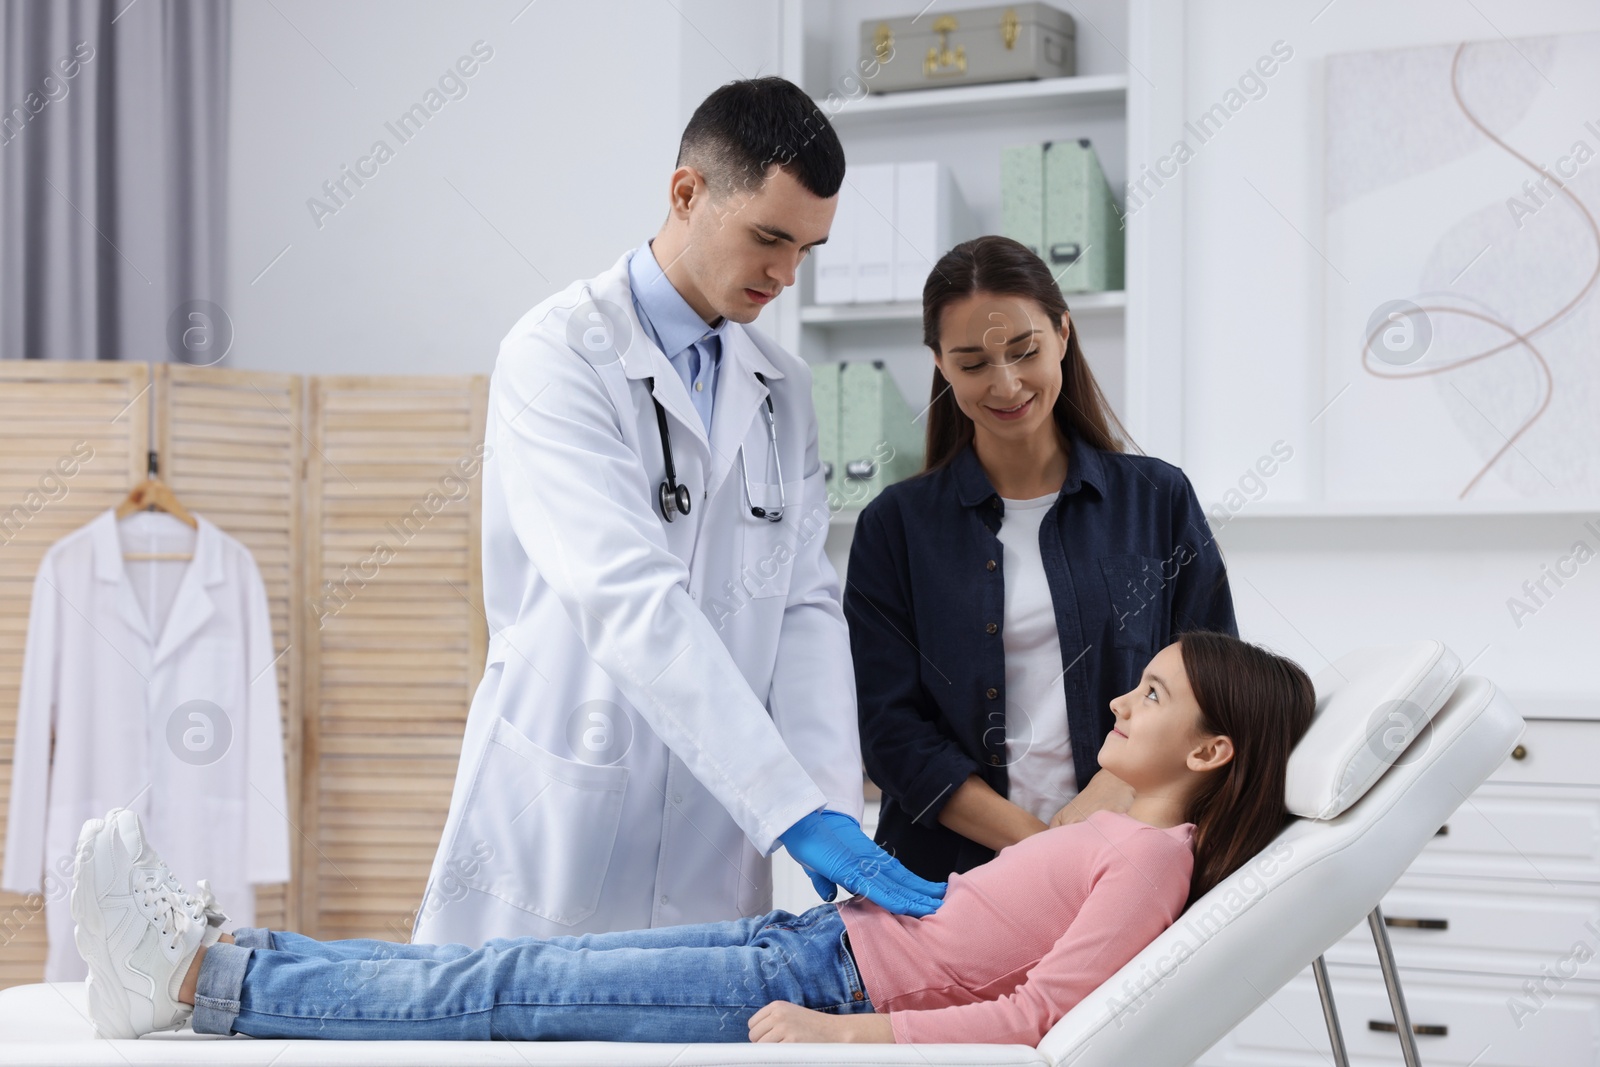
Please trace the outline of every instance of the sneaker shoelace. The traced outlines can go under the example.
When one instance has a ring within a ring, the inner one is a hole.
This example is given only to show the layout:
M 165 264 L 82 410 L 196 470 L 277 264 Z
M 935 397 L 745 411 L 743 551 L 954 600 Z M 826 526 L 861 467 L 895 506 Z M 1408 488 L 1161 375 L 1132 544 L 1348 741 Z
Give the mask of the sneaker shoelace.
M 209 879 L 197 879 L 198 892 L 187 891 L 163 863 L 164 882 L 183 902 L 183 907 L 188 911 L 195 922 L 205 921 L 208 925 L 218 926 L 229 917 L 220 909 L 210 887 Z
M 140 904 L 155 922 L 159 922 L 161 936 L 166 942 L 168 951 L 175 951 L 181 943 L 184 932 L 192 926 L 208 920 L 207 902 L 194 894 L 182 892 L 179 884 L 164 863 L 158 868 L 144 868 L 141 873 Z M 208 886 L 204 896 L 210 897 Z

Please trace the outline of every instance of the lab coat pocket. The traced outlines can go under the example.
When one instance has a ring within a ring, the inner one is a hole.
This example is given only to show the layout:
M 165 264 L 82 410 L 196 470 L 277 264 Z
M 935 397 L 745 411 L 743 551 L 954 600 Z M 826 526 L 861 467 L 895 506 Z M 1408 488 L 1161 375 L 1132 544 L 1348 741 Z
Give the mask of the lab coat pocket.
M 616 839 L 629 769 L 623 766 L 601 766 L 565 759 L 535 744 L 500 717 L 480 757 L 450 853 L 449 870 L 465 885 L 564 926 L 578 923 L 596 911 Z
M 798 524 L 801 517 L 804 487 L 803 479 L 782 483 L 782 493 L 778 484 L 751 480 L 748 500 L 741 501 L 743 548 L 740 573 L 736 583 L 753 598 L 786 597 L 790 590 L 795 561 Z M 751 514 L 751 502 L 754 506 L 769 509 L 782 508 L 780 520 L 776 522 Z
M 1157 621 L 1166 599 L 1160 559 L 1141 555 L 1120 555 L 1101 557 L 1100 566 L 1108 591 L 1110 607 L 1110 626 L 1115 647 L 1153 652 L 1158 630 Z

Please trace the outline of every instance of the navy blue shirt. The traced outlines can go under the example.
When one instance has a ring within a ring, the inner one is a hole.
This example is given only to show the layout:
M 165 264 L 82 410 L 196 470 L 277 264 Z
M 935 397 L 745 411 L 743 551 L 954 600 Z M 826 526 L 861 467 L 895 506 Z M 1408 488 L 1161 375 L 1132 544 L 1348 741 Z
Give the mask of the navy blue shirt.
M 1009 795 L 1006 763 L 1003 551 L 997 535 L 1005 508 L 970 444 L 944 467 L 886 487 L 861 513 L 854 533 L 843 600 L 850 631 L 865 769 L 884 794 L 876 840 L 917 874 L 936 881 L 986 862 L 995 852 L 939 824 L 938 814 L 956 788 L 974 772 L 1003 796 Z M 1068 726 L 1077 781 L 1085 786 L 1099 769 L 1097 754 L 1114 720 L 1108 702 L 1133 688 L 1150 659 L 1184 630 L 1207 629 L 1238 634 L 1224 564 L 1192 487 L 1181 469 L 1153 457 L 1102 451 L 1073 436 L 1065 482 L 1040 526 L 1040 547 L 1058 628 Z

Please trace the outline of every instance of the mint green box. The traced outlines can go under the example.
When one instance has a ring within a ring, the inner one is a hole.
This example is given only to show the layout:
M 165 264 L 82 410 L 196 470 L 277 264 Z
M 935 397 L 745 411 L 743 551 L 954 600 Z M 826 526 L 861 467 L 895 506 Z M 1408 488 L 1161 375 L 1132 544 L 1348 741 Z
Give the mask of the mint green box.
M 1064 293 L 1121 290 L 1124 284 L 1124 231 L 1114 197 L 1089 139 L 1048 142 L 1043 151 L 1043 250 L 1041 254 Z
M 1043 186 L 1044 144 L 1028 144 L 1003 148 L 1001 158 L 1001 234 L 1019 242 L 1036 254 L 1043 255 L 1044 243 Z
M 844 508 L 860 508 L 875 498 L 884 487 L 920 471 L 924 452 L 924 429 L 881 361 L 844 363 L 840 377 L 840 468 L 835 482 Z
M 818 444 L 819 460 L 824 472 L 826 486 L 831 501 L 842 478 L 842 472 L 839 460 L 840 426 L 840 364 L 836 362 L 812 364 L 812 395 L 818 428 Z

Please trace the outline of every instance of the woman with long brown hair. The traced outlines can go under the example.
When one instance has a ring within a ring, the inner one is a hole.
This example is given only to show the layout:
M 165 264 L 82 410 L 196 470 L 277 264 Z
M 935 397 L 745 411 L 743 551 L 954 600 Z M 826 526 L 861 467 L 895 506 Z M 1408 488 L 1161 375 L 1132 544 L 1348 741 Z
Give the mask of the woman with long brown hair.
M 988 235 L 957 246 L 941 258 L 926 280 L 923 299 L 923 338 L 935 362 L 923 473 L 887 488 L 859 515 L 843 595 L 851 636 L 865 766 L 884 794 L 876 840 L 916 874 L 935 880 L 976 867 L 1016 840 L 1104 809 L 1126 811 L 1132 799 L 1128 785 L 1098 765 L 1099 742 L 1111 727 L 1110 699 L 1130 687 L 1151 655 L 1187 629 L 1237 633 L 1225 568 L 1191 484 L 1176 466 L 1128 450 L 1131 443 L 1089 368 L 1066 302 L 1045 263 L 1019 242 Z
M 1263 850 L 1290 820 L 1284 804 L 1286 762 L 1312 720 L 1316 695 L 1303 670 L 1280 656 L 1222 634 L 1190 631 L 1149 660 L 1133 688 L 1109 702 L 1114 724 L 1099 743 L 1097 759 L 1130 787 L 1128 811 L 1097 810 L 1081 823 L 1052 828 L 1006 849 L 989 864 L 950 878 L 942 908 L 925 917 L 897 915 L 865 897 L 818 905 L 798 916 L 781 910 L 740 920 L 578 936 L 494 939 L 479 947 L 354 940 L 323 942 L 298 934 L 251 927 L 221 934 L 223 915 L 202 879 L 200 894 L 188 893 L 147 842 L 136 814 L 119 809 L 84 824 L 78 843 L 71 902 L 77 945 L 89 965 L 88 1009 L 99 1036 L 130 1038 L 191 1023 L 195 1032 L 275 1038 L 1038 1043 L 1057 1021 L 1167 929 L 1186 908 Z

